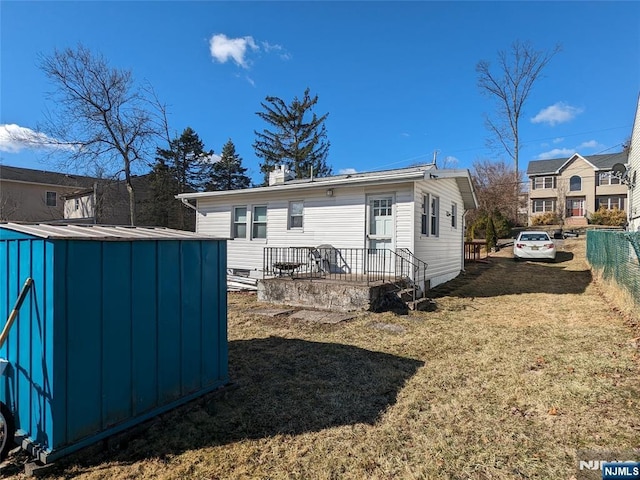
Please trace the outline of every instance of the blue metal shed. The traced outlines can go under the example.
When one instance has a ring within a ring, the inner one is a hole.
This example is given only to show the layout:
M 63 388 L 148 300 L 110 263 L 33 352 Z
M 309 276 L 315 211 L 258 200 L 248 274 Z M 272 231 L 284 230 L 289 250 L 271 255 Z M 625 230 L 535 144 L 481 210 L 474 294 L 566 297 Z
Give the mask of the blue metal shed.
M 160 228 L 0 223 L 0 321 L 5 322 L 26 278 L 33 278 L 33 283 L 0 353 L 9 363 L 0 382 L 0 400 L 7 404 L 15 417 L 17 440 L 43 462 L 49 462 L 222 386 L 228 382 L 227 310 L 226 289 L 226 241 L 188 232 Z

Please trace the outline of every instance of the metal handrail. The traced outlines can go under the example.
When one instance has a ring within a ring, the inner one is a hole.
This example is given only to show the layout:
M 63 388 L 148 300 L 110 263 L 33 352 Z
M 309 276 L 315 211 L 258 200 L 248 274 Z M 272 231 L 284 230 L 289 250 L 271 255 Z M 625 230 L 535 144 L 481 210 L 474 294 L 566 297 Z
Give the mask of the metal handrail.
M 337 248 L 330 246 L 307 247 L 265 247 L 263 251 L 263 278 L 280 276 L 285 277 L 315 279 L 313 278 L 336 279 L 351 281 L 363 281 L 369 283 L 379 281 L 396 281 L 400 278 L 408 278 L 415 281 L 416 272 L 426 269 L 426 263 L 418 259 L 407 249 L 403 249 L 401 254 L 392 250 L 382 249 L 356 248 Z

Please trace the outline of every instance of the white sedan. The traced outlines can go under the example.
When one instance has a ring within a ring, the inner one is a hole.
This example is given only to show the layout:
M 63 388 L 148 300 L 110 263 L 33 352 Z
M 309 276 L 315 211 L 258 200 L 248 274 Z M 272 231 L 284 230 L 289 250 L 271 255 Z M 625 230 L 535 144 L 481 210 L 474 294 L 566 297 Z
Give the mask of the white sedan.
M 556 257 L 556 245 L 550 237 L 548 233 L 543 231 L 522 231 L 515 240 L 513 250 L 514 256 L 514 260 L 525 259 L 544 259 L 554 261 Z

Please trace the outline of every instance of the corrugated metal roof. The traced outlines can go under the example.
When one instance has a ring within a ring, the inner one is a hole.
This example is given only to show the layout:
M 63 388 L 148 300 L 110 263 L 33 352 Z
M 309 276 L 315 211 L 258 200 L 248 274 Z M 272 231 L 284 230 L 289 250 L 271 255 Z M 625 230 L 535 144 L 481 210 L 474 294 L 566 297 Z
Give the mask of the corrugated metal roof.
M 26 223 L 0 223 L 0 227 L 14 231 L 42 238 L 65 239 L 109 240 L 114 241 L 145 240 L 211 240 L 213 237 L 186 231 L 171 229 L 163 227 L 141 227 L 97 225 Z

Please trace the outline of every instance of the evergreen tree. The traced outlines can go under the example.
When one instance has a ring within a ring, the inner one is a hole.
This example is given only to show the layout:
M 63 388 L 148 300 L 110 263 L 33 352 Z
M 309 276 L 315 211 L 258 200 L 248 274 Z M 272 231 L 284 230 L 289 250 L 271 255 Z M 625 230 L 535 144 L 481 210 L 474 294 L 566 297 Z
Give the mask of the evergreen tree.
M 272 127 L 273 131 L 265 129 L 261 132 L 255 131 L 256 139 L 253 145 L 257 156 L 264 160 L 260 168 L 265 177 L 265 184 L 268 180 L 269 172 L 279 165 L 284 165 L 294 173 L 295 178 L 302 178 L 327 176 L 332 173 L 331 167 L 327 165 L 326 160 L 330 143 L 327 139 L 325 123 L 328 113 L 319 117 L 312 111 L 318 100 L 318 96 L 311 97 L 309 88 L 307 88 L 302 99 L 294 98 L 291 104 L 286 104 L 280 97 L 266 96 L 266 103 L 260 103 L 264 110 L 256 114 Z
M 250 179 L 246 174 L 247 169 L 241 166 L 242 159 L 236 152 L 234 144 L 230 138 L 223 147 L 220 160 L 216 162 L 212 165 L 209 181 L 207 183 L 206 190 L 233 190 L 247 188 L 250 186 Z
M 195 226 L 195 215 L 194 211 L 186 207 L 173 197 L 177 194 L 204 191 L 212 167 L 210 159 L 213 151 L 206 151 L 203 143 L 195 131 L 188 126 L 179 137 L 170 141 L 168 149 L 157 148 L 156 155 L 156 161 L 151 174 L 151 202 L 147 210 L 147 220 L 153 224 L 186 230 L 193 230 Z

